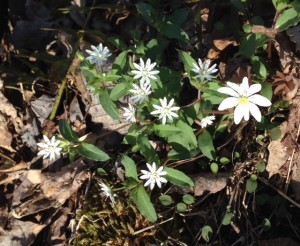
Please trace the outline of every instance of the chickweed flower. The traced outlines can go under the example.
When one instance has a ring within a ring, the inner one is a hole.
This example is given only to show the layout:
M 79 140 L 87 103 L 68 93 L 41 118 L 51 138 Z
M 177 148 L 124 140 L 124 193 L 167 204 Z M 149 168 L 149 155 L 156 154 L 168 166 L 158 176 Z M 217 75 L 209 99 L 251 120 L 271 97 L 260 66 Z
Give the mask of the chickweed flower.
M 271 106 L 271 102 L 266 98 L 260 95 L 255 94 L 261 90 L 261 84 L 254 84 L 249 87 L 248 78 L 244 77 L 240 85 L 231 82 L 227 82 L 227 87 L 222 87 L 218 89 L 218 92 L 226 94 L 230 96 L 222 101 L 217 110 L 223 110 L 235 107 L 234 114 L 234 120 L 235 124 L 239 124 L 243 117 L 247 122 L 249 119 L 249 113 L 251 113 L 255 119 L 259 122 L 261 121 L 261 113 L 258 107 L 259 106 L 267 107 Z
M 156 163 L 154 161 L 152 165 L 152 166 L 148 163 L 146 163 L 147 167 L 149 170 L 150 171 L 142 170 L 140 171 L 144 174 L 139 178 L 141 179 L 145 179 L 147 180 L 144 185 L 146 188 L 146 186 L 150 186 L 151 191 L 154 187 L 156 183 L 158 187 L 161 188 L 162 184 L 163 183 L 167 183 L 167 180 L 163 177 L 161 177 L 167 174 L 167 172 L 165 171 L 163 171 L 163 166 L 162 166 L 157 169 L 156 167 Z
M 63 149 L 59 147 L 60 141 L 55 139 L 55 137 L 54 135 L 51 139 L 51 141 L 47 136 L 43 135 L 44 143 L 37 143 L 37 145 L 43 149 L 39 151 L 37 155 L 39 155 L 43 156 L 43 159 L 45 159 L 49 157 L 50 161 L 55 161 L 60 155 L 60 151 Z
M 146 101 L 150 98 L 148 96 L 152 93 L 151 88 L 151 84 L 143 83 L 145 82 L 140 81 L 140 86 L 133 84 L 133 89 L 128 90 L 134 95 L 131 98 L 131 100 L 135 103 L 141 104 L 142 103 L 145 101 Z
M 194 68 L 191 70 L 197 74 L 194 78 L 200 78 L 200 79 L 203 83 L 205 80 L 209 81 L 216 77 L 215 75 L 212 75 L 218 71 L 218 69 L 216 69 L 216 64 L 215 64 L 210 67 L 210 63 L 211 63 L 210 59 L 207 60 L 203 62 L 202 61 L 199 57 L 198 61 L 198 65 L 194 63 L 193 66 Z
M 123 108 L 124 112 L 125 111 L 123 115 L 123 116 L 127 118 L 125 119 L 131 123 L 135 123 L 136 122 L 135 113 L 135 108 L 130 104 L 128 104 L 128 108 L 124 107 Z
M 151 63 L 151 60 L 149 59 L 148 58 L 145 64 L 142 58 L 140 58 L 140 65 L 136 63 L 133 63 L 134 67 L 138 70 L 134 70 L 130 71 L 134 74 L 135 74 L 134 79 L 139 79 L 140 77 L 140 81 L 143 83 L 150 84 L 150 79 L 156 80 L 157 78 L 158 77 L 154 76 L 160 72 L 157 70 L 153 70 L 153 69 L 156 65 L 156 63 Z
M 200 124 L 202 128 L 206 128 L 207 126 L 212 125 L 214 120 L 215 120 L 215 116 L 206 116 L 208 117 L 204 117 L 203 120 L 202 118 Z
M 113 193 L 111 189 L 112 188 L 110 188 L 102 182 L 100 182 L 101 190 L 102 192 L 100 193 L 102 197 L 103 196 L 106 200 L 108 197 L 113 205 L 115 204 L 115 198 L 113 198 L 117 195 L 113 194 Z
M 159 119 L 162 119 L 162 124 L 165 125 L 168 118 L 169 122 L 173 122 L 173 118 L 178 118 L 179 116 L 174 112 L 172 111 L 177 111 L 181 108 L 179 107 L 173 107 L 174 101 L 172 98 L 168 104 L 167 99 L 165 96 L 163 99 L 159 99 L 161 104 L 161 106 L 155 105 L 152 106 L 157 110 L 152 111 L 151 114 L 154 115 L 159 114 Z
M 92 45 L 91 48 L 93 50 L 86 50 L 86 52 L 91 56 L 89 56 L 86 58 L 90 63 L 99 65 L 103 65 L 107 60 L 110 55 L 111 57 L 111 54 L 108 48 L 103 46 L 101 42 L 98 46 L 98 47 Z

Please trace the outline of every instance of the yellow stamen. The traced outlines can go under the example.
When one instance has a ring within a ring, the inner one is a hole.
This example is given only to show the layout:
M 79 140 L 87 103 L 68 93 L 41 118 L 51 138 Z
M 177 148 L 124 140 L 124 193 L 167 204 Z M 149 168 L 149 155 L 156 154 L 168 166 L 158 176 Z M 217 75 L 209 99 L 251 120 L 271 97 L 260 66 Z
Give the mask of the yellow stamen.
M 249 103 L 249 99 L 246 97 L 243 97 L 239 98 L 238 102 L 239 100 L 239 104 L 245 105 Z

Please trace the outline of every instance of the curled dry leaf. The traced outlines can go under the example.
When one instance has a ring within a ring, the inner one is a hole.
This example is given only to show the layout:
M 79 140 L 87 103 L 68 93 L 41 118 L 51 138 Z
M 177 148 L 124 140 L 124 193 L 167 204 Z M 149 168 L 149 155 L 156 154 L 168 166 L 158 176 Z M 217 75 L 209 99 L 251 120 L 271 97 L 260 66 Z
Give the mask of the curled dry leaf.
M 210 59 L 214 59 L 218 58 L 219 54 L 229 46 L 231 45 L 236 46 L 238 45 L 236 41 L 234 40 L 224 40 L 220 39 L 222 40 L 214 40 L 213 43 L 213 48 L 210 49 L 207 56 Z
M 272 79 L 274 79 L 272 83 L 275 88 L 274 90 L 274 94 L 277 95 L 281 95 L 283 99 L 290 102 L 295 96 L 298 90 L 299 86 L 300 80 L 296 78 L 292 75 L 287 75 L 286 77 L 283 73 L 277 72 L 275 77 Z

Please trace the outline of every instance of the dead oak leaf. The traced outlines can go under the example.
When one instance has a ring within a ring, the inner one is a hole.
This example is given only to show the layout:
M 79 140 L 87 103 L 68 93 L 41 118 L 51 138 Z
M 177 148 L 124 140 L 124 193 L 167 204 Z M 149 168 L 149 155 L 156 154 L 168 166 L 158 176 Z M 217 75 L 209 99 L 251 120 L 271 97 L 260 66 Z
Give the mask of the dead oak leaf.
M 298 90 L 299 86 L 300 80 L 296 78 L 292 75 L 284 75 L 283 73 L 277 72 L 275 77 L 272 79 L 274 79 L 272 83 L 275 88 L 274 90 L 274 94 L 277 95 L 281 95 L 284 101 L 285 100 L 291 102 L 291 101 L 295 96 Z
M 213 48 L 210 49 L 207 56 L 210 59 L 214 59 L 218 58 L 219 54 L 229 46 L 231 45 L 236 46 L 239 44 L 234 40 L 225 40 L 221 39 L 219 40 L 214 40 L 213 43 Z

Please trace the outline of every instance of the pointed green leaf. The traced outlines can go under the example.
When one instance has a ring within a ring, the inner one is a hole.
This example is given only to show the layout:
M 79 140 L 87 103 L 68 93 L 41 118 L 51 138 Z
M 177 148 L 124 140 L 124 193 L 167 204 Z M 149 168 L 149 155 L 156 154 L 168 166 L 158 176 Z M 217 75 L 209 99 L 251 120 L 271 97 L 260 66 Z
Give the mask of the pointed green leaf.
M 114 74 L 121 75 L 125 73 L 126 72 L 127 56 L 128 51 L 123 51 L 116 57 L 115 61 L 112 66 L 112 73 Z
M 131 87 L 130 83 L 123 82 L 121 83 L 116 85 L 112 90 L 110 94 L 110 96 L 111 100 L 115 101 L 119 100 L 122 97 L 128 94 L 128 93 L 131 88 Z
M 159 159 L 157 156 L 155 149 L 153 147 L 149 141 L 148 137 L 144 134 L 137 137 L 137 143 L 140 149 L 140 153 L 150 162 L 154 162 L 158 163 Z
M 189 71 L 193 68 L 193 64 L 197 64 L 197 63 L 187 52 L 181 51 L 179 53 L 180 60 L 183 62 L 185 70 L 189 73 L 191 72 Z
M 168 172 L 167 173 L 167 175 L 165 177 L 168 181 L 175 185 L 182 186 L 186 186 L 193 187 L 194 185 L 194 181 L 193 183 L 192 179 L 182 172 L 178 170 L 172 169 L 174 168 L 164 167 L 164 171 Z
M 59 122 L 59 126 L 60 132 L 64 138 L 70 142 L 78 142 L 78 138 L 74 131 L 72 130 L 71 126 L 67 120 L 60 120 Z
M 82 142 L 77 148 L 78 153 L 82 156 L 89 159 L 96 161 L 107 161 L 110 157 L 104 152 L 94 145 L 92 144 Z
M 101 105 L 107 114 L 112 117 L 112 118 L 116 120 L 120 120 L 119 112 L 117 107 L 115 103 L 114 103 L 110 97 L 110 96 L 107 90 L 102 90 L 99 95 L 99 97 Z
M 136 190 L 132 191 L 131 196 L 132 197 L 134 202 L 137 206 L 142 215 L 146 217 L 149 221 L 154 222 L 157 220 L 157 217 L 155 209 L 144 187 L 141 184 Z
M 172 125 L 154 125 L 153 129 L 154 129 L 155 134 L 161 137 L 166 137 L 183 132 L 183 130 Z
M 213 144 L 213 140 L 211 135 L 210 134 L 207 130 L 204 130 L 200 135 L 198 138 L 198 144 L 200 149 L 205 156 L 212 160 L 213 160 L 216 158 L 215 149 Z
M 139 180 L 137 175 L 137 171 L 135 162 L 130 158 L 126 155 L 123 155 L 122 158 L 121 162 L 125 168 L 125 175 L 129 180 L 130 178 L 136 180 L 138 182 Z

